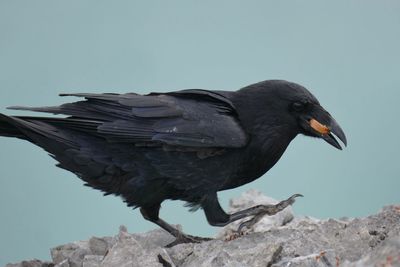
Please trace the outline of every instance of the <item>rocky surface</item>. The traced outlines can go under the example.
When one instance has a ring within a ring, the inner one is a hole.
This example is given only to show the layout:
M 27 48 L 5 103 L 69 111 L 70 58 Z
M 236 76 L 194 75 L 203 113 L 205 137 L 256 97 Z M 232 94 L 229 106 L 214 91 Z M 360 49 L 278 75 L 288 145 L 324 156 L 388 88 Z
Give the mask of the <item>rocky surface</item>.
M 226 241 L 232 234 L 239 223 L 230 225 L 222 229 L 215 240 L 196 244 L 181 244 L 171 248 L 164 247 L 174 239 L 162 230 L 156 230 L 141 234 L 129 234 L 126 228 L 122 226 L 117 236 L 100 238 L 94 237 L 87 241 L 80 241 L 64 245 L 51 249 L 52 262 L 42 262 L 38 260 L 26 261 L 16 264 L 8 264 L 7 267 L 74 267 L 78 266 L 89 267 L 159 266 L 163 267 L 178 266 L 228 266 L 232 267 L 259 266 L 267 267 L 328 266 L 362 267 L 367 266 L 400 266 L 400 206 L 393 205 L 383 208 L 379 213 L 363 218 L 337 220 L 335 219 L 321 220 L 305 217 L 294 217 L 290 207 L 276 215 L 264 218 L 251 229 L 246 229 L 246 235 L 230 241 Z M 231 201 L 231 211 L 235 211 L 240 209 L 258 204 L 271 204 L 277 202 L 253 190 L 245 193 L 239 198 Z

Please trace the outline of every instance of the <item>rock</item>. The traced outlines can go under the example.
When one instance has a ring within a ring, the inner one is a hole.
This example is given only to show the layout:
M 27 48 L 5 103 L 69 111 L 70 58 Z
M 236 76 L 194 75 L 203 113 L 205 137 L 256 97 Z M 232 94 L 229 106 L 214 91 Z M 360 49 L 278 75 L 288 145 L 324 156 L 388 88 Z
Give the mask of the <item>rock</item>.
M 70 260 L 68 259 L 66 259 L 64 260 L 59 263 L 54 266 L 56 267 L 70 267 Z
M 381 246 L 374 250 L 370 253 L 362 257 L 359 261 L 352 262 L 347 261 L 343 264 L 348 267 L 352 267 L 385 266 L 389 267 L 400 266 L 400 237 L 390 239 L 385 242 Z
M 164 247 L 169 244 L 175 240 L 176 239 L 165 231 L 158 229 L 157 229 L 147 232 L 148 233 L 134 234 L 132 235 L 142 246 L 143 247 L 147 249 L 153 249 L 159 247 Z M 175 225 L 175 227 L 181 228 L 180 227 L 180 226 Z
M 7 267 L 71 267 L 76 266 L 91 267 L 158 266 L 162 267 L 217 266 L 265 266 L 269 267 L 324 266 L 362 267 L 367 266 L 400 266 L 400 206 L 386 206 L 379 213 L 364 218 L 348 219 L 350 218 L 319 220 L 307 217 L 294 217 L 290 207 L 276 215 L 264 218 L 247 231 L 245 235 L 231 241 L 225 241 L 226 237 L 237 228 L 238 224 L 223 228 L 218 235 L 218 239 L 196 244 L 181 244 L 168 249 L 164 247 L 175 239 L 161 229 L 155 230 L 140 234 L 130 234 L 125 227 L 121 227 L 118 235 L 113 237 L 93 237 L 88 241 L 80 241 L 64 245 L 51 249 L 53 263 L 46 263 L 36 260 L 7 265 Z M 278 202 L 263 195 L 260 192 L 253 190 L 245 193 L 236 200 L 231 201 L 231 212 L 259 204 L 269 204 Z
M 95 267 L 100 266 L 100 265 L 104 258 L 104 256 L 96 255 L 86 255 L 84 258 L 82 266 L 85 267 Z
M 210 266 L 215 267 L 224 266 L 228 267 L 229 266 L 266 266 L 276 258 L 275 254 L 283 249 L 280 244 L 253 243 L 249 240 L 245 242 L 240 242 L 241 238 L 230 242 L 220 240 L 205 242 L 201 244 L 194 244 L 192 251 L 178 266 L 186 266 L 184 267 L 195 266 L 203 267 Z M 173 248 L 170 250 L 182 249 L 183 246 L 189 246 L 185 244 L 178 248 Z M 173 256 L 172 259 L 175 263 Z
M 8 264 L 4 267 L 53 267 L 54 265 L 53 263 L 45 262 L 39 261 L 41 260 L 33 259 L 35 260 L 28 261 L 24 261 L 20 263 L 14 264 Z
M 116 242 L 113 242 L 113 238 L 104 238 L 92 237 L 89 241 L 88 243 L 89 247 L 90 250 L 93 255 L 100 255 L 104 256 L 107 253 L 108 249 Z
M 81 267 L 84 259 L 85 255 L 91 254 L 88 241 L 80 241 L 68 244 L 59 246 L 51 249 L 51 256 L 54 263 L 59 267 Z

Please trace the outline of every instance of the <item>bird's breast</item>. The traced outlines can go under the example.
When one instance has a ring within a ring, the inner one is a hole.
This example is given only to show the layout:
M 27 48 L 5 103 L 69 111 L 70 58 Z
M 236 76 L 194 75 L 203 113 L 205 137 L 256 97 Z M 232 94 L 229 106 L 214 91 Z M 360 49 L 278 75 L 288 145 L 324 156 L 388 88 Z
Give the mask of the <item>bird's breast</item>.
M 228 189 L 237 187 L 253 181 L 260 177 L 273 167 L 279 160 L 293 138 L 289 138 L 285 136 L 281 136 L 278 138 L 270 138 L 267 140 L 251 140 L 244 150 L 240 152 L 241 154 L 236 174 L 228 182 L 224 187 L 224 189 Z

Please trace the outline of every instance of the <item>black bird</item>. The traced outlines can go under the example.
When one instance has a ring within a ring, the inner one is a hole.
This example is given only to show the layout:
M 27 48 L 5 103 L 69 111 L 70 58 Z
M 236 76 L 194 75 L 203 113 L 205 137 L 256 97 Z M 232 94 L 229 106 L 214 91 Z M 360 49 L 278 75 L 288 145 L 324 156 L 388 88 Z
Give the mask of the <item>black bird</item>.
M 252 220 L 243 223 L 239 228 L 252 224 L 261 216 L 278 212 L 293 203 L 297 194 L 275 205 L 267 206 L 261 205 L 231 214 L 225 213 L 217 200 L 217 192 L 237 187 L 257 179 L 269 170 L 280 158 L 291 141 L 299 134 L 321 138 L 336 148 L 341 149 L 335 135 L 346 145 L 346 137 L 339 125 L 308 90 L 297 84 L 281 80 L 269 80 L 247 86 L 237 91 L 221 91 L 193 89 L 164 93 L 151 93 L 145 96 L 133 93 L 121 94 L 61 94 L 61 96 L 84 96 L 85 100 L 52 107 L 10 107 L 10 109 L 44 112 L 67 115 L 65 118 L 49 117 L 7 116 L 0 113 L 0 135 L 23 139 L 41 147 L 59 162 L 58 166 L 74 173 L 89 186 L 109 194 L 121 196 L 128 205 L 139 209 L 145 219 L 155 223 L 177 238 L 171 245 L 183 242 L 196 242 L 198 238 L 184 234 L 160 218 L 159 211 L 161 203 L 167 199 L 186 201 L 192 210 L 202 207 L 209 223 L 214 226 L 223 226 L 244 217 L 253 216 Z

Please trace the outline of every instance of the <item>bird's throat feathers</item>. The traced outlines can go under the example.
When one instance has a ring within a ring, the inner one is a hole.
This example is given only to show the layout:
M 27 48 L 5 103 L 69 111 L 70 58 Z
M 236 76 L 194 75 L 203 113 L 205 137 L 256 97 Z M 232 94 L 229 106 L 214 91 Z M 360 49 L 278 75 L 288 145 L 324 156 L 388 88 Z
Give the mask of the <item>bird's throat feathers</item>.
M 263 132 L 263 134 L 251 134 L 246 150 L 246 163 L 244 169 L 241 170 L 242 175 L 251 181 L 258 178 L 264 174 L 276 164 L 283 154 L 290 143 L 297 135 L 284 126 L 271 126 L 263 128 L 257 130 Z

